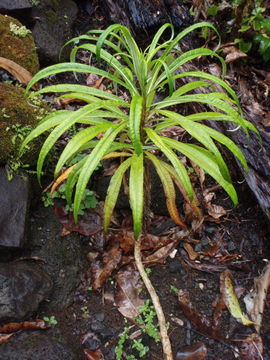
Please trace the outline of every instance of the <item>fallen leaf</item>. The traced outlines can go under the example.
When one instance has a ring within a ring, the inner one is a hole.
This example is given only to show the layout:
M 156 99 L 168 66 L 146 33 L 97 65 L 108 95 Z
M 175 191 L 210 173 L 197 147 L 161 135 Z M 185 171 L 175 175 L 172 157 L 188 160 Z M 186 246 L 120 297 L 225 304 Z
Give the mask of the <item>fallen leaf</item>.
M 247 326 L 250 325 L 254 324 L 254 322 L 250 320 L 243 314 L 234 289 L 234 284 L 233 277 L 230 271 L 229 270 L 225 270 L 220 276 L 220 292 L 222 296 L 222 298 L 227 308 L 232 316 L 238 321 Z
M 191 260 L 196 260 L 198 258 L 199 254 L 199 253 L 194 250 L 192 246 L 188 243 L 184 243 L 183 246 L 186 251 L 187 252 L 190 259 Z
M 270 284 L 270 264 L 265 266 L 265 267 L 261 275 L 254 279 L 254 288 L 244 299 L 246 305 L 247 311 L 253 321 L 257 324 L 259 324 L 255 326 L 257 332 L 261 331 L 260 330 L 260 326 L 262 323 L 263 316 L 265 303 L 268 291 Z
M 50 195 L 51 197 L 52 195 L 59 185 L 60 185 L 66 180 L 70 173 L 74 168 L 77 164 L 77 163 L 71 166 L 62 173 L 54 182 L 51 188 Z
M 121 314 L 125 317 L 134 320 L 140 313 L 139 309 L 144 305 L 144 301 L 139 298 L 139 292 L 142 288 L 142 283 L 139 276 L 139 273 L 131 267 L 127 269 L 118 271 L 115 277 L 118 286 L 118 290 L 114 298 L 114 302 L 118 309 Z
M 263 360 L 263 345 L 262 338 L 257 334 L 250 334 L 246 339 L 242 340 L 240 340 L 241 346 L 240 344 L 239 349 L 241 356 L 241 360 Z
M 84 214 L 79 216 L 77 223 L 75 225 L 73 214 L 65 209 L 65 207 L 56 207 L 54 210 L 56 215 L 63 226 L 64 226 L 65 230 L 63 234 L 67 234 L 70 232 L 77 232 L 83 235 L 88 236 L 93 235 L 102 230 L 103 228 L 101 216 L 99 214 L 95 209 L 87 209 Z
M 222 49 L 223 53 L 226 55 L 225 60 L 226 63 L 230 63 L 238 59 L 247 57 L 247 54 L 238 49 L 237 47 L 233 46 L 227 46 Z
M 39 319 L 35 321 L 28 321 L 16 323 L 14 322 L 6 324 L 0 326 L 0 333 L 12 333 L 16 332 L 20 330 L 37 329 L 46 329 L 47 327 L 44 321 Z
M 0 332 L 0 344 L 6 343 L 9 339 L 11 337 L 15 334 L 14 333 L 8 334 L 1 334 Z
M 13 75 L 22 85 L 26 85 L 29 83 L 32 78 L 32 74 L 27 70 L 26 69 L 15 62 L 11 60 L 7 59 L 3 57 L 0 57 L 0 68 L 2 68 L 4 69 Z
M 223 339 L 220 333 L 220 329 L 212 324 L 211 324 L 209 320 L 204 317 L 204 316 L 197 312 L 190 301 L 189 294 L 188 292 L 183 292 L 185 291 L 180 290 L 178 294 L 178 301 L 183 313 L 188 320 L 201 332 L 214 339 L 222 340 Z
M 167 258 L 176 246 L 178 245 L 179 241 L 180 240 L 176 240 L 176 241 L 170 243 L 155 251 L 155 252 L 148 256 L 142 259 L 144 264 L 153 265 L 159 263 L 164 263 Z
M 96 351 L 91 351 L 88 349 L 83 349 L 85 357 L 86 360 L 100 360 L 104 359 L 104 357 L 100 349 L 94 350 Z
M 221 272 L 225 270 L 226 268 L 225 266 L 221 265 L 217 265 L 201 263 L 197 263 L 189 261 L 187 258 L 184 258 L 185 263 L 192 268 L 197 270 L 209 273 L 217 272 Z
M 218 219 L 223 216 L 227 214 L 227 211 L 221 206 L 214 204 L 211 202 L 215 195 L 215 193 L 213 192 L 208 192 L 208 190 L 203 191 L 204 205 L 206 207 L 208 214 L 214 218 L 214 219 Z
M 108 250 L 104 252 L 102 261 L 98 260 L 96 260 L 91 264 L 91 268 L 92 285 L 94 290 L 100 289 L 105 283 L 108 278 L 112 273 L 118 266 L 121 260 L 122 256 L 122 251 L 119 245 L 119 243 L 114 243 Z
M 200 342 L 193 344 L 194 345 L 184 347 L 177 351 L 176 356 L 176 360 L 202 360 L 206 359 L 207 355 L 207 349 L 206 345 L 202 342 Z

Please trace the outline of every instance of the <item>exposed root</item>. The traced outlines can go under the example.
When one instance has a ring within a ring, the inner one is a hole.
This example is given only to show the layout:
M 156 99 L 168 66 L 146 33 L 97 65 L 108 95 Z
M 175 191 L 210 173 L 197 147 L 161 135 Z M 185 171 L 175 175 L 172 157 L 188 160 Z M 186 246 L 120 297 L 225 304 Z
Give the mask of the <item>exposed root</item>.
M 159 324 L 161 341 L 163 349 L 164 360 L 173 360 L 173 356 L 172 351 L 170 340 L 168 336 L 165 317 L 162 308 L 157 294 L 149 278 L 145 271 L 141 258 L 141 250 L 140 252 L 141 244 L 141 235 L 136 241 L 135 239 L 134 255 L 137 268 L 144 283 L 149 293 L 157 315 Z

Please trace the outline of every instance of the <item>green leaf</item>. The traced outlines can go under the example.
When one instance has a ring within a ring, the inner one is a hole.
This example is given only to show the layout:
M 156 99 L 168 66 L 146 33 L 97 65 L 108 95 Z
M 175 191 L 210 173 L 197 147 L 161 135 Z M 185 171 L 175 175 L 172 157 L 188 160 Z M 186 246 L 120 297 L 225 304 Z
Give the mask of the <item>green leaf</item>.
M 186 227 L 186 226 L 181 219 L 176 205 L 176 195 L 174 185 L 169 172 L 167 171 L 166 167 L 163 166 L 163 162 L 155 157 L 154 155 L 148 152 L 147 151 L 147 156 L 152 162 L 159 176 L 163 186 L 164 191 L 166 198 L 166 203 L 168 211 L 171 217 L 175 223 L 182 227 Z
M 180 151 L 184 155 L 188 157 L 188 158 L 199 166 L 207 173 L 216 180 L 218 184 L 220 184 L 230 197 L 235 205 L 238 203 L 238 200 L 236 192 L 232 184 L 225 179 L 222 175 L 216 161 L 215 157 L 207 150 L 198 146 L 194 145 L 181 143 L 175 140 L 167 138 L 162 137 L 163 142 L 176 150 Z
M 144 205 L 144 156 L 142 152 L 139 156 L 135 154 L 132 156 L 129 184 L 129 188 L 130 204 L 132 211 L 133 220 L 134 236 L 137 240 L 142 230 L 143 207 Z
M 194 192 L 191 184 L 190 179 L 185 168 L 185 167 L 173 151 L 170 146 L 169 146 L 164 142 L 164 138 L 160 136 L 153 130 L 149 128 L 145 128 L 146 133 L 148 136 L 153 142 L 164 154 L 169 160 L 172 164 L 181 179 L 181 183 L 182 183 L 184 188 L 187 193 L 190 200 L 192 200 L 194 196 Z
M 136 153 L 139 156 L 142 152 L 142 143 L 140 138 L 141 126 L 143 107 L 143 100 L 142 96 L 134 95 L 131 102 L 130 108 L 129 123 L 129 127 L 130 137 Z
M 55 168 L 55 177 L 60 172 L 63 166 L 67 161 L 78 153 L 83 145 L 95 137 L 99 134 L 109 129 L 107 128 L 112 128 L 116 126 L 116 124 L 109 124 L 111 123 L 107 124 L 91 127 L 81 130 L 75 134 L 71 140 L 68 143 L 62 153 L 59 159 Z
M 132 159 L 128 157 L 128 159 L 121 163 L 121 164 L 117 169 L 111 179 L 110 182 L 107 192 L 107 194 L 104 205 L 104 228 L 105 232 L 107 232 L 111 217 L 118 197 L 122 182 L 123 177 L 128 168 L 130 167 Z
M 101 139 L 88 157 L 81 170 L 77 182 L 75 195 L 74 202 L 74 218 L 75 222 L 77 222 L 81 201 L 82 201 L 84 192 L 91 176 L 100 161 L 107 151 L 114 140 L 118 134 L 126 125 L 122 123 L 113 129 L 109 129 L 105 134 L 103 138 Z

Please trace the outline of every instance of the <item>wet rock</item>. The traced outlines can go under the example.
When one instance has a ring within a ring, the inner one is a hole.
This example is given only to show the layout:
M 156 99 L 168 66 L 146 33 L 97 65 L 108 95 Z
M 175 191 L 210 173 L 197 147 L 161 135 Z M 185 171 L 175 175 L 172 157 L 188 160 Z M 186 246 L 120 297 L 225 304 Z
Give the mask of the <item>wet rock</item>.
M 32 31 L 40 58 L 44 63 L 59 62 L 59 57 L 60 51 L 65 42 L 72 37 L 72 27 L 77 15 L 78 11 L 77 5 L 71 0 L 42 0 L 37 6 L 32 8 L 32 17 L 38 17 L 38 20 L 35 24 Z M 69 51 L 67 48 L 63 55 L 62 59 L 68 55 Z
M 100 339 L 96 336 L 96 334 L 92 332 L 87 332 L 89 333 L 85 334 L 82 343 L 84 348 L 86 348 L 92 351 L 94 351 L 100 347 L 101 343 Z
M 39 62 L 34 41 L 33 37 L 30 32 L 27 32 L 27 28 L 23 31 L 23 26 L 21 22 L 14 18 L 9 16 L 0 14 L 0 56 L 11 60 L 17 63 L 29 71 L 30 73 L 35 74 L 39 69 Z M 11 24 L 16 29 L 12 29 Z
M 14 1 L 6 0 L 1 0 L 0 3 L 0 9 L 7 10 L 14 10 L 30 8 L 32 7 L 33 0 L 31 3 L 31 0 L 12 0 Z
M 36 99 L 34 104 L 31 107 L 24 95 L 24 90 L 20 87 L 4 83 L 0 83 L 0 102 L 1 106 L 0 111 L 0 165 L 4 165 L 10 161 L 16 163 L 19 148 L 23 139 L 37 125 L 38 121 L 46 115 L 48 111 L 47 105 L 40 100 Z M 33 142 L 23 156 L 22 161 L 25 164 L 35 164 L 41 143 L 41 139 L 36 139 L 38 140 Z
M 78 356 L 74 353 L 70 347 L 60 334 L 54 332 L 50 331 L 30 331 L 18 333 L 9 339 L 8 343 L 1 344 L 0 360 L 28 359 L 35 360 L 47 359 L 48 360 L 78 360 Z
M 28 262 L 16 262 L 14 263 L 4 263 L 0 264 L 0 321 L 17 321 L 25 319 L 33 314 L 37 310 L 39 305 L 49 294 L 52 288 L 52 282 L 50 278 L 40 265 Z M 1 349 L 1 355 L 2 353 L 2 347 Z
M 27 243 L 28 238 L 27 235 L 27 217 L 28 213 L 30 196 L 29 195 L 29 183 L 26 177 L 22 177 L 18 175 L 14 175 L 11 181 L 8 180 L 7 174 L 5 168 L 0 168 L 0 201 L 1 205 L 0 214 L 0 247 L 11 248 L 23 248 Z
M 32 251 L 30 255 L 40 257 L 46 261 L 44 267 L 53 280 L 54 286 L 49 302 L 43 305 L 44 311 L 48 311 L 52 312 L 59 311 L 67 307 L 73 303 L 76 290 L 80 282 L 83 270 L 87 264 L 81 239 L 79 233 L 72 233 L 66 236 L 61 236 L 62 226 L 55 216 L 52 208 L 44 208 L 42 204 L 36 211 L 36 217 L 32 219 L 31 230 L 31 237 Z

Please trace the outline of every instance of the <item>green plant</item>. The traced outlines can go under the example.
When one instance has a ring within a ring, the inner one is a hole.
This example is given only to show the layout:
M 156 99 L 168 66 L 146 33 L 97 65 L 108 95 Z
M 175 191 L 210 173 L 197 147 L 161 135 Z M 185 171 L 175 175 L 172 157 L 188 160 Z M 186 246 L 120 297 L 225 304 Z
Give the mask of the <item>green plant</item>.
M 58 322 L 55 317 L 56 316 L 52 316 L 48 317 L 46 316 L 42 318 L 44 319 L 43 320 L 49 324 L 50 325 L 56 325 Z
M 140 328 L 140 329 L 156 342 L 160 342 L 160 339 L 157 325 L 155 324 L 156 316 L 157 315 L 152 304 L 151 304 L 150 300 L 146 300 L 144 304 L 140 310 L 140 315 L 136 316 L 135 322 Z M 116 360 L 122 360 L 125 344 L 130 338 L 129 334 L 131 327 L 125 327 L 123 332 L 119 336 L 119 340 L 115 348 Z M 137 351 L 140 358 L 145 356 L 149 352 L 149 347 L 142 343 L 142 338 L 137 339 L 132 340 L 131 348 Z M 136 357 L 133 355 L 126 355 L 125 359 L 136 360 Z
M 54 205 L 54 199 L 56 198 L 66 200 L 66 184 L 63 184 L 59 186 L 57 190 L 52 193 L 52 195 L 51 196 L 50 192 L 45 192 L 42 197 L 42 200 L 45 207 L 51 206 Z M 92 208 L 96 208 L 98 201 L 95 196 L 93 191 L 89 190 L 90 189 L 85 189 L 85 191 L 78 213 L 79 215 L 83 215 L 86 209 Z M 73 207 L 68 204 L 66 206 L 66 210 L 71 212 L 73 211 Z
M 77 132 L 63 150 L 55 168 L 56 178 L 70 160 L 80 153 L 88 154 L 76 164 L 69 173 L 66 185 L 66 199 L 71 204 L 73 199 L 74 218 L 76 222 L 86 187 L 97 165 L 103 159 L 120 157 L 120 164 L 111 179 L 104 206 L 104 229 L 107 230 L 118 196 L 123 178 L 129 172 L 129 196 L 133 217 L 134 235 L 137 239 L 142 230 L 143 211 L 146 200 L 144 191 L 147 181 L 147 168 L 149 161 L 153 164 L 162 182 L 170 215 L 177 224 L 185 226 L 178 212 L 175 201 L 175 184 L 196 212 L 200 214 L 195 194 L 187 171 L 180 157 L 186 157 L 198 165 L 218 182 L 232 199 L 233 203 L 237 204 L 237 195 L 231 180 L 228 168 L 215 142 L 229 148 L 247 171 L 247 163 L 242 153 L 232 140 L 203 123 L 204 120 L 223 121 L 230 121 L 242 128 L 248 136 L 249 129 L 257 132 L 253 125 L 243 119 L 238 99 L 231 87 L 222 79 L 201 71 L 182 72 L 181 66 L 194 59 L 204 56 L 211 56 L 220 61 L 225 74 L 226 66 L 222 58 L 210 49 L 200 48 L 181 53 L 178 49 L 182 39 L 193 30 L 208 27 L 217 32 L 214 26 L 205 22 L 191 26 L 175 36 L 172 24 L 165 24 L 158 30 L 151 43 L 144 51 L 140 50 L 127 27 L 116 24 L 110 26 L 105 30 L 91 30 L 86 34 L 71 40 L 76 43 L 81 40 L 89 42 L 74 47 L 71 53 L 71 62 L 54 65 L 42 70 L 29 82 L 26 93 L 40 80 L 50 75 L 70 71 L 84 73 L 92 73 L 109 79 L 114 85 L 115 93 L 100 90 L 92 87 L 74 84 L 51 85 L 34 92 L 34 96 L 50 92 L 64 93 L 61 97 L 77 98 L 85 101 L 86 105 L 75 111 L 63 110 L 55 111 L 43 119 L 22 144 L 22 149 L 36 137 L 50 130 L 49 134 L 41 149 L 37 165 L 37 172 L 39 180 L 45 158 L 60 137 L 75 124 L 78 124 Z M 176 124 L 181 127 L 200 144 L 185 143 L 160 135 L 161 131 Z M 76 63 L 76 53 L 82 49 L 94 53 L 99 62 L 107 63 L 108 69 Z M 186 103 L 201 103 L 211 108 L 207 111 L 188 115 L 180 113 Z M 166 41 L 160 40 L 165 32 L 171 31 L 170 39 Z M 179 87 L 176 80 L 186 78 L 187 83 Z M 207 87 L 210 93 L 193 93 Z M 215 92 L 215 85 L 219 85 L 225 92 Z M 163 154 L 166 160 L 160 160 L 158 153 Z M 163 96 L 162 100 L 157 99 L 158 94 Z M 94 140 L 99 134 L 103 134 L 98 140 Z
M 141 327 L 144 332 L 156 342 L 160 342 L 160 338 L 158 328 L 154 321 L 155 320 L 157 315 L 153 305 L 151 304 L 150 300 L 146 300 L 143 305 L 140 309 L 140 315 L 137 316 L 135 320 L 137 324 Z

